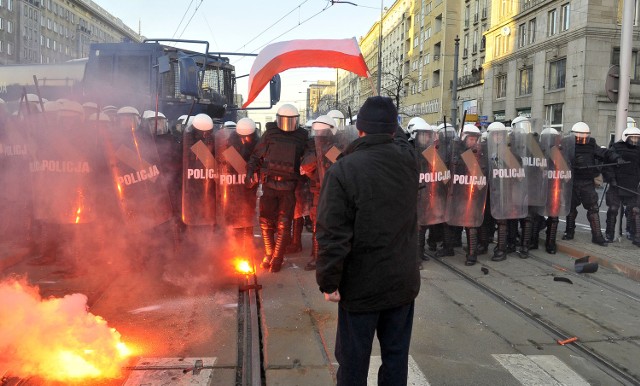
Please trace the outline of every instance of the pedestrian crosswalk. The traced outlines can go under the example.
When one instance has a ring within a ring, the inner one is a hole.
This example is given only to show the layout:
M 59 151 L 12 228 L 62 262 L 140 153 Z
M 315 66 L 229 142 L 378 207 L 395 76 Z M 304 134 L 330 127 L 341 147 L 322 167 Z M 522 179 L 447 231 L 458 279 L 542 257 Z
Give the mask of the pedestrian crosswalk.
M 543 385 L 548 386 L 589 386 L 589 383 L 568 366 L 555 356 L 551 355 L 494 354 L 493 358 L 503 367 L 523 386 Z M 430 384 L 423 372 L 420 369 L 414 359 L 410 355 L 409 360 L 408 385 L 413 386 L 429 386 Z M 377 373 L 381 363 L 381 356 L 372 356 L 370 362 L 367 384 L 371 386 L 377 385 Z

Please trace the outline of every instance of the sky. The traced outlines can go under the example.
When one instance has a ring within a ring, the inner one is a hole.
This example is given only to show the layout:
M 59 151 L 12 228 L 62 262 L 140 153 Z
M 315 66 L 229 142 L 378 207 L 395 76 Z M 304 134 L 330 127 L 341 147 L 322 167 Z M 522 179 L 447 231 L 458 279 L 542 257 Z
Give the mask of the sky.
M 330 0 L 128 0 L 93 0 L 99 5 L 137 32 L 148 38 L 176 38 L 209 41 L 209 51 L 225 52 L 258 53 L 266 45 L 277 42 L 298 39 L 339 39 L 364 36 L 380 17 L 380 6 L 391 6 L 393 0 L 348 0 L 355 5 L 345 3 L 332 5 Z M 288 70 L 280 74 L 282 81 L 282 91 L 280 103 L 291 103 L 304 110 L 307 86 L 318 80 L 334 80 L 336 75 L 335 69 L 305 68 Z M 253 57 L 230 56 L 231 63 L 236 67 L 236 76 L 248 75 L 254 61 Z M 248 115 L 255 120 L 264 122 L 267 118 L 274 119 L 276 109 L 251 111 Z M 248 96 L 248 76 L 237 81 L 237 92 Z M 267 98 L 268 92 L 264 92 L 251 106 L 268 106 Z

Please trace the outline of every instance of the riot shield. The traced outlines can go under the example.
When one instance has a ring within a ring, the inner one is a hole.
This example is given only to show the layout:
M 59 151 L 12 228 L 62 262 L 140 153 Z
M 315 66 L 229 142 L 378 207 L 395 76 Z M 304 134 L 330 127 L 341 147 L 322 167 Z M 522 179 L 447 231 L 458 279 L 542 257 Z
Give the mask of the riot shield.
M 522 159 L 522 164 L 525 170 L 528 196 L 528 205 L 531 207 L 538 207 L 543 206 L 546 201 L 547 188 L 548 184 L 547 174 L 548 166 L 548 161 L 538 142 L 540 136 L 536 133 L 521 133 L 514 131 L 516 137 L 522 136 L 523 139 L 516 138 L 517 143 L 525 142 L 524 155 Z
M 124 222 L 131 231 L 136 232 L 147 230 L 170 220 L 172 215 L 172 207 L 166 186 L 161 181 L 160 160 L 154 140 L 150 133 L 133 127 L 124 127 L 115 125 L 101 129 L 100 134 L 102 144 L 109 167 L 112 185 L 115 189 L 115 195 Z
M 555 217 L 567 216 L 571 208 L 572 188 L 573 183 L 571 166 L 570 161 L 573 157 L 575 149 L 575 139 L 571 136 L 563 137 L 556 131 L 544 130 L 541 136 L 540 142 L 542 150 L 547 158 L 548 162 L 548 169 L 546 173 L 547 181 L 547 188 L 546 202 L 537 207 L 538 213 L 544 216 Z
M 477 143 L 474 147 L 467 149 L 461 149 L 460 155 L 456 157 L 456 161 L 453 166 L 453 171 L 452 181 L 448 191 L 445 220 L 447 224 L 455 226 L 472 227 L 479 227 L 483 222 L 487 191 L 486 160 L 486 147 L 484 143 Z
M 219 208 L 221 212 L 221 218 L 224 224 L 233 228 L 241 228 L 254 226 L 256 217 L 257 185 L 250 189 L 244 186 L 244 180 L 247 172 L 246 163 L 257 142 L 257 137 L 240 137 L 234 129 L 221 129 L 215 135 L 215 152 L 219 176 L 218 195 Z
M 528 212 L 528 198 L 526 174 L 522 162 L 525 146 L 520 142 L 524 138 L 508 134 L 507 130 L 488 131 L 487 143 L 488 147 L 489 183 L 491 206 L 491 214 L 496 220 L 524 218 Z
M 32 209 L 32 184 L 29 171 L 29 165 L 34 149 L 26 126 L 13 116 L 4 120 L 0 121 L 0 187 L 0 238 L 4 241 L 11 241 L 26 240 L 31 226 Z
M 31 121 L 32 135 L 34 146 L 34 153 L 29 166 L 31 172 L 33 188 L 33 213 L 35 219 L 54 224 L 81 224 L 93 222 L 96 217 L 96 167 L 98 159 L 98 138 L 96 132 L 88 128 L 81 116 L 55 120 L 43 119 L 45 115 L 25 117 Z
M 190 125 L 183 131 L 183 161 L 182 190 L 182 221 L 187 225 L 216 225 L 216 201 L 217 181 L 219 177 L 215 154 L 215 132 L 222 127 L 216 122 L 213 130 L 201 131 Z
M 448 183 L 451 178 L 451 173 L 445 161 L 449 149 L 445 146 L 439 146 L 438 136 L 432 131 L 416 131 L 416 136 L 414 141 L 416 149 L 419 175 L 418 201 L 417 205 L 418 209 L 418 223 L 423 226 L 437 224 L 445 222 L 445 214 Z
M 319 179 L 321 186 L 327 169 L 336 162 L 338 158 L 351 142 L 358 138 L 358 132 L 354 125 L 349 125 L 334 133 L 328 129 L 315 131 L 315 142 Z

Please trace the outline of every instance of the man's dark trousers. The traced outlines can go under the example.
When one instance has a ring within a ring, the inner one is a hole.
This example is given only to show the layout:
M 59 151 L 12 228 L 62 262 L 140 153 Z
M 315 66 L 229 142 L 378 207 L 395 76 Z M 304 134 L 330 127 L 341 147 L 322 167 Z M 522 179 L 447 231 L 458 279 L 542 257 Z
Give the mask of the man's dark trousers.
M 337 386 L 366 386 L 373 339 L 376 332 L 380 343 L 382 364 L 378 373 L 378 386 L 391 386 L 406 385 L 408 372 L 408 357 L 412 328 L 414 309 L 414 301 L 406 305 L 382 311 L 361 313 L 348 312 L 339 306 L 335 354 L 339 364 L 337 375 Z

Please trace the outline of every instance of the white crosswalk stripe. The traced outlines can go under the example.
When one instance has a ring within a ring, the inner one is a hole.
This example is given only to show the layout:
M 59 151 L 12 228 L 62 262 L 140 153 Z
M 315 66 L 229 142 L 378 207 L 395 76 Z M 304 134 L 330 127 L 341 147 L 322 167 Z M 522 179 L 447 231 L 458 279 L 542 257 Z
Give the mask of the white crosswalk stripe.
M 520 354 L 494 354 L 493 357 L 519 381 L 524 386 L 544 385 L 551 386 L 588 386 L 589 384 L 584 379 L 556 357 L 552 355 L 535 355 L 527 356 Z
M 413 358 L 409 355 L 408 370 L 408 380 L 407 385 L 410 386 L 431 386 L 422 372 Z M 371 356 L 370 363 L 367 381 L 367 386 L 377 386 L 377 376 L 378 370 L 382 362 L 380 356 Z

